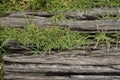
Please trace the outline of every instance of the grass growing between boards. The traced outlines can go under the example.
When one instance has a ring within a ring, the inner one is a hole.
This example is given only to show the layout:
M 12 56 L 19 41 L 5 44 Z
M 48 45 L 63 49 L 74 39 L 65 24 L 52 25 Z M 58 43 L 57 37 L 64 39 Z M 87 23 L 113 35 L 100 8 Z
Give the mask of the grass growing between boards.
M 77 49 L 84 49 L 89 45 L 94 42 L 94 48 L 97 48 L 98 45 L 102 43 L 106 44 L 106 46 L 109 50 L 111 43 L 115 42 L 114 43 L 117 45 L 120 41 L 120 34 L 119 32 L 114 34 L 107 34 L 104 30 L 99 33 L 97 33 L 93 35 L 85 33 L 81 33 L 76 31 L 72 31 L 69 29 L 64 29 L 57 26 L 47 27 L 43 27 L 39 29 L 35 27 L 36 26 L 32 24 L 23 29 L 17 28 L 3 28 L 1 29 L 0 38 L 1 45 L 0 48 L 2 52 L 5 52 L 4 48 L 9 41 L 14 41 L 20 44 L 20 45 L 33 53 L 37 53 L 48 52 L 48 53 L 55 50 L 56 51 L 68 50 Z
M 15 28 L 11 29 L 6 29 L 4 33 L 3 31 L 3 35 L 7 35 L 7 37 L 4 37 L 2 46 L 4 45 L 11 40 L 13 40 L 21 44 L 28 49 L 28 47 L 29 45 L 34 46 L 34 45 L 36 46 L 35 49 L 31 49 L 34 51 L 49 52 L 53 50 L 59 50 L 57 51 L 61 50 L 68 49 L 68 50 L 78 46 L 83 46 L 88 43 L 87 42 L 86 40 L 88 36 L 85 36 L 84 34 L 84 36 L 77 32 L 73 32 L 68 29 L 62 29 L 58 27 L 50 27 L 38 29 L 34 27 L 36 26 L 32 25 L 24 29 L 19 29 Z

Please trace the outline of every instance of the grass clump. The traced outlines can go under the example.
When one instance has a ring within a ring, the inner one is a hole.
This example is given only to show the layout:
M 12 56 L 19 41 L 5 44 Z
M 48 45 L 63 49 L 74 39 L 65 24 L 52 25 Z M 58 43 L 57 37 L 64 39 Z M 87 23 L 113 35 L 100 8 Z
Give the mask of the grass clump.
M 54 26 L 50 27 L 42 27 L 39 29 L 35 27 L 36 26 L 32 24 L 23 29 L 17 28 L 3 28 L 3 30 L 1 30 L 1 36 L 0 38 L 1 46 L 0 48 L 3 52 L 4 50 L 3 46 L 4 47 L 10 40 L 14 41 L 18 43 L 23 47 L 27 49 L 29 51 L 41 53 L 42 52 L 50 52 L 55 50 L 56 51 L 68 50 L 77 49 L 85 49 L 89 44 L 90 46 L 93 41 L 96 49 L 99 44 L 106 44 L 106 47 L 109 49 L 112 42 L 117 43 L 115 44 L 119 43 L 120 40 L 119 33 L 116 33 L 112 35 L 111 34 L 107 34 L 104 30 L 103 32 L 90 35 L 92 34 L 83 33 L 85 34 L 76 31 L 72 31 L 69 29 L 62 28 Z
M 77 48 L 79 46 L 85 46 L 83 45 L 87 44 L 87 36 L 84 36 L 79 33 L 80 32 L 75 32 L 71 31 L 68 29 L 62 29 L 58 27 L 51 27 L 43 28 L 39 29 L 37 28 L 33 25 L 32 25 L 28 27 L 27 27 L 24 29 L 12 28 L 14 29 L 8 29 L 8 28 L 4 30 L 4 34 L 3 35 L 7 36 L 7 38 L 3 36 L 6 40 L 2 40 L 5 42 L 2 43 L 3 45 L 10 41 L 11 40 L 13 40 L 20 44 L 21 44 L 28 49 L 30 45 L 31 46 L 35 46 L 36 47 L 31 49 L 34 50 L 34 49 L 41 52 L 49 52 L 53 50 L 57 50 L 57 51 L 66 49 L 69 50 L 75 48 Z
M 106 31 L 101 31 L 101 33 L 100 34 L 96 34 L 95 37 L 96 42 L 95 47 L 95 48 L 99 45 L 97 44 L 104 43 L 105 43 L 108 49 L 110 48 L 110 43 L 112 42 L 112 38 L 108 36 L 107 35 Z

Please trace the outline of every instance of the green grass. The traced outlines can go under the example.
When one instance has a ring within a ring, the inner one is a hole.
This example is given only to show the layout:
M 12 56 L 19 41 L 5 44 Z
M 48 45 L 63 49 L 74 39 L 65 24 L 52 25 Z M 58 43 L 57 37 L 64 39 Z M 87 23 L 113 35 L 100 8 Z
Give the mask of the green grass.
M 32 0 L 34 1 L 29 0 L 25 2 L 22 2 L 22 0 L 11 0 L 13 1 L 7 0 L 1 0 L 0 4 L 1 8 L 8 11 L 15 10 L 22 10 L 20 9 L 24 10 L 29 9 L 34 10 L 38 9 L 36 10 L 41 10 L 51 12 L 57 11 L 57 12 L 61 11 L 60 12 L 72 11 L 75 10 L 79 10 L 90 9 L 96 7 L 100 8 L 101 7 L 109 7 L 107 8 L 114 7 L 120 7 L 120 1 L 118 0 Z
M 95 49 L 100 43 L 106 44 L 106 46 L 109 50 L 111 42 L 116 42 L 114 43 L 118 44 L 116 43 L 120 41 L 119 33 L 115 33 L 114 35 L 108 34 L 104 31 L 104 30 L 100 32 L 102 33 L 97 33 L 93 35 L 85 33 L 81 33 L 76 31 L 72 31 L 69 29 L 63 29 L 57 26 L 56 28 L 55 26 L 49 27 L 43 27 L 39 29 L 35 27 L 36 26 L 32 24 L 23 29 L 17 28 L 5 28 L 1 29 L 1 35 L 0 40 L 1 44 L 0 49 L 5 53 L 4 48 L 9 41 L 13 40 L 20 44 L 29 51 L 32 51 L 32 53 L 36 52 L 34 53 L 48 52 L 48 53 L 54 50 L 57 51 L 67 50 L 78 49 L 83 49 L 87 47 L 87 45 L 90 45 L 92 41 L 93 43 L 94 41 Z M 35 48 L 31 47 L 30 49 L 29 46 L 36 46 Z
M 30 8 L 29 9 L 35 8 L 33 9 L 41 9 L 47 11 L 63 11 L 74 10 L 78 10 L 91 8 L 96 7 L 120 7 L 120 1 L 118 0 L 32 0 L 34 1 L 30 0 L 25 1 L 27 2 L 22 2 L 22 0 L 11 0 L 13 1 L 6 0 L 2 0 L 2 3 L 8 3 L 11 9 L 17 9 L 19 8 L 26 9 Z
M 13 40 L 21 44 L 28 49 L 27 45 L 28 46 L 29 45 L 33 46 L 31 45 L 36 45 L 37 48 L 35 50 L 37 49 L 38 52 L 39 50 L 43 52 L 49 52 L 53 50 L 59 50 L 57 51 L 61 50 L 68 49 L 68 50 L 78 46 L 82 46 L 86 44 L 87 44 L 87 40 L 86 42 L 87 36 L 82 35 L 78 32 L 73 32 L 68 29 L 62 29 L 58 27 L 50 27 L 38 29 L 34 27 L 36 26 L 32 25 L 24 29 L 19 29 L 15 28 L 11 29 L 5 29 L 5 33 L 4 31 L 2 35 L 4 35 L 2 39 L 2 41 L 4 41 L 1 46 L 3 46 L 8 42 L 11 40 Z

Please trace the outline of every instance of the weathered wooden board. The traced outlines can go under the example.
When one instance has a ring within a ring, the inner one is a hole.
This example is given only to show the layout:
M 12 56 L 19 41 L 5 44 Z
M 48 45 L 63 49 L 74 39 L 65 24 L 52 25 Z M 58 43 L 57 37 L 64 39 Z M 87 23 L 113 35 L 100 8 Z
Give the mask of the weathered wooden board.
M 51 76 L 53 77 L 49 76 L 30 76 L 32 75 L 28 76 L 26 75 L 20 76 L 15 74 L 13 75 L 6 76 L 5 80 L 120 80 L 120 76 L 94 76 L 90 75 L 92 76 L 88 75 L 88 76 L 83 75 L 79 75 L 75 76 L 77 75 L 69 76 Z M 23 76 L 27 76 L 28 77 L 23 77 Z
M 49 54 L 42 55 L 38 55 L 26 54 L 26 53 L 21 51 L 21 54 L 8 54 L 3 57 L 3 59 L 5 62 L 4 70 L 5 78 L 7 80 L 119 80 L 120 78 L 120 47 L 116 48 L 114 47 L 109 50 L 102 48 L 98 50 L 91 50 L 87 51 L 83 50 L 75 50 L 50 53 L 52 54 L 48 55 Z
M 119 55 L 120 50 L 119 49 L 120 45 L 119 41 L 116 45 L 116 42 L 111 43 L 111 45 L 109 49 L 107 48 L 106 44 L 99 44 L 95 49 L 95 46 L 96 42 L 94 41 L 90 41 L 91 43 L 85 47 L 81 48 L 83 47 L 79 48 L 76 48 L 73 50 L 67 52 L 67 54 L 71 54 L 72 51 L 72 55 L 74 52 L 74 54 L 78 54 L 78 52 L 81 56 L 81 54 L 84 55 L 89 55 L 87 54 L 96 56 L 99 55 L 97 56 L 102 55 Z M 16 53 L 16 52 L 21 54 L 21 52 L 25 52 L 26 50 L 27 49 L 23 46 L 19 44 L 14 41 L 9 41 L 9 43 L 7 45 L 8 49 L 10 52 L 11 53 Z M 30 45 L 28 45 L 28 46 L 29 48 L 33 47 L 36 48 L 35 44 L 34 46 Z M 60 52 L 62 53 L 58 53 L 61 54 L 66 54 L 64 52 Z M 55 53 L 53 50 L 52 53 Z
M 68 12 L 64 13 L 65 16 L 68 18 L 72 18 L 80 20 L 90 20 L 99 19 L 104 16 L 111 15 L 109 16 L 114 16 L 118 15 L 118 14 L 120 10 L 120 8 L 94 8 L 90 10 L 75 11 Z M 32 12 L 34 11 L 26 11 L 24 12 L 13 12 L 15 13 L 11 12 L 5 12 L 7 13 L 3 16 L 16 17 L 25 17 L 22 15 L 30 16 L 31 15 L 36 16 L 37 19 L 37 15 L 39 17 L 51 17 L 58 14 L 63 14 L 63 13 L 59 12 L 50 12 L 36 11 Z
M 87 75 L 89 76 L 79 75 L 75 76 L 77 75 L 71 77 L 74 78 L 71 80 L 120 80 L 120 76 L 91 76 Z
M 119 59 L 120 55 L 118 55 L 120 51 L 120 50 L 116 51 L 114 51 L 110 50 L 109 52 L 102 50 L 104 51 L 100 50 L 95 50 L 95 52 L 93 51 L 87 51 L 77 50 L 73 50 L 71 51 L 67 51 L 55 53 L 51 53 L 53 54 L 43 56 L 41 55 L 34 56 L 26 55 L 23 53 L 22 53 L 18 55 L 14 55 L 16 54 L 12 55 L 12 54 L 6 56 L 5 55 L 3 59 L 6 61 L 12 62 L 16 62 L 20 63 L 24 62 L 29 63 L 38 63 L 53 64 L 74 65 L 110 65 L 114 64 L 118 65 L 120 64 L 120 60 Z
M 91 66 L 87 65 L 87 66 L 76 65 L 72 66 L 73 65 L 67 66 L 66 67 L 64 63 L 62 66 L 62 64 L 60 65 L 56 63 L 56 66 L 53 62 L 53 64 L 46 64 L 45 66 L 44 62 L 42 65 L 42 63 L 40 64 L 36 63 L 32 64 L 28 63 L 30 64 L 26 63 L 25 65 L 25 63 L 21 64 L 17 64 L 13 63 L 15 64 L 10 64 L 5 66 L 5 69 L 6 73 L 9 72 L 16 72 L 20 73 L 19 72 L 23 73 L 25 72 L 30 73 L 34 72 L 35 73 L 39 73 L 43 72 L 45 73 L 49 72 L 54 73 L 67 73 L 65 74 L 69 73 L 80 74 L 84 73 L 88 74 L 87 73 L 91 74 L 95 73 L 93 74 L 102 73 L 100 74 L 109 73 L 107 74 L 112 73 L 120 74 L 120 70 L 116 68 L 113 67 L 112 69 L 111 65 L 113 64 L 109 65 L 108 63 L 108 66 L 93 66 L 95 65 Z
M 47 18 L 39 17 L 39 20 L 38 18 L 36 19 L 28 19 L 29 23 L 33 23 L 38 27 L 52 26 L 56 26 L 56 25 L 60 26 L 64 28 L 66 27 L 67 29 L 67 27 L 73 29 L 73 30 L 84 31 L 92 31 L 90 32 L 94 31 L 105 30 L 110 32 L 110 31 L 114 32 L 113 31 L 117 32 L 115 31 L 120 31 L 120 21 L 114 20 L 102 20 L 86 21 L 78 21 L 64 20 L 61 22 L 57 24 L 51 21 L 50 18 Z M 5 17 L 0 19 L 1 26 L 14 27 L 24 27 L 28 25 L 27 20 L 26 20 L 23 18 L 13 18 Z
M 103 9 L 102 8 L 98 9 L 94 9 L 90 11 L 80 11 L 82 12 L 77 11 L 65 13 L 66 17 L 70 17 L 69 18 L 65 20 L 60 21 L 62 22 L 55 23 L 52 19 L 51 17 L 56 14 L 60 14 L 56 12 L 57 13 L 53 13 L 41 12 L 39 11 L 33 12 L 33 16 L 32 13 L 32 11 L 20 12 L 6 13 L 6 16 L 1 18 L 0 17 L 0 22 L 1 26 L 14 27 L 24 27 L 30 23 L 30 24 L 33 23 L 38 27 L 53 26 L 60 26 L 64 28 L 67 27 L 71 28 L 73 30 L 83 31 L 86 32 L 84 31 L 91 33 L 98 32 L 100 30 L 106 30 L 106 32 L 111 33 L 115 33 L 116 31 L 120 31 L 120 21 L 118 20 L 100 20 L 96 17 L 103 16 L 109 14 L 114 16 L 118 14 L 120 9 L 120 8 L 113 8 L 111 9 L 107 8 Z M 79 20 L 74 20 L 68 19 L 71 18 L 76 18 Z M 90 20 L 89 18 L 94 19 L 95 17 L 95 20 Z
M 90 10 L 78 11 L 76 11 L 70 12 L 66 14 L 67 17 L 74 18 L 80 20 L 93 20 L 103 18 L 103 17 L 108 15 L 109 16 L 114 16 L 118 15 L 118 14 L 120 10 L 120 8 L 94 8 Z
M 6 76 L 5 79 L 6 80 L 73 80 L 68 76 L 51 76 L 53 77 L 49 76 L 48 77 L 46 76 L 30 76 L 22 75 L 24 76 L 19 75 L 15 76 L 17 75 L 8 75 L 10 76 Z

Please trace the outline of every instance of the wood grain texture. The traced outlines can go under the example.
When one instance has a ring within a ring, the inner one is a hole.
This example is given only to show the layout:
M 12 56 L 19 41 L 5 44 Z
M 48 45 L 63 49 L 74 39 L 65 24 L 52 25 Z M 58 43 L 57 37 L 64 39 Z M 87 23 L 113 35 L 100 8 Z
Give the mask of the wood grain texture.
M 68 27 L 72 29 L 73 30 L 83 31 L 85 32 L 94 33 L 100 30 L 105 30 L 109 33 L 115 33 L 116 31 L 120 31 L 120 21 L 118 20 L 111 19 L 107 20 L 101 20 L 97 17 L 108 15 L 107 14 L 113 15 L 114 16 L 118 14 L 120 9 L 118 8 L 98 8 L 100 9 L 94 8 L 96 9 L 93 9 L 89 11 L 79 11 L 69 12 L 65 13 L 65 16 L 69 19 L 63 20 L 60 22 L 56 23 L 52 20 L 52 16 L 60 13 L 56 12 L 50 13 L 47 12 L 35 11 L 32 16 L 32 11 L 18 12 L 12 12 L 10 13 L 9 11 L 9 15 L 4 17 L 0 18 L 0 22 L 1 26 L 12 27 L 24 27 L 29 24 L 34 23 L 37 27 L 41 28 L 39 27 L 52 26 L 60 26 L 64 28 Z M 72 19 L 77 18 L 77 20 L 71 20 L 72 17 Z M 6 14 L 8 14 L 7 12 Z
M 39 27 L 53 26 L 57 26 L 55 25 L 60 26 L 64 28 L 68 28 L 66 27 L 73 29 L 73 30 L 84 31 L 92 31 L 90 32 L 94 31 L 105 30 L 110 32 L 110 31 L 114 32 L 112 31 L 120 31 L 120 21 L 114 20 L 102 20 L 86 21 L 79 21 L 63 20 L 62 22 L 58 23 L 57 24 L 51 21 L 50 18 L 45 18 L 39 17 L 39 19 L 30 19 L 26 20 L 23 18 L 14 18 L 4 17 L 6 18 L 1 18 L 0 20 L 1 26 L 12 27 L 24 27 L 28 25 L 27 21 L 29 21 L 29 23 L 33 23 L 37 26 L 35 27 L 41 28 Z
M 29 76 L 25 77 L 21 76 L 14 74 L 16 75 L 12 75 L 6 76 L 5 80 L 120 80 L 120 76 L 94 76 L 90 75 L 92 76 L 88 75 L 89 76 L 81 75 L 76 75 L 78 76 L 74 75 L 69 77 L 70 76 L 66 77 L 68 76 L 65 77 L 63 76 L 57 77 L 59 76 L 51 76 L 53 77 L 47 76 L 49 77 L 45 76 L 46 77 L 42 76 Z M 15 77 L 14 78 L 14 76 L 15 76 Z
M 38 17 L 51 17 L 58 14 L 63 14 L 67 17 L 65 18 L 73 18 L 79 20 L 90 20 L 99 19 L 104 16 L 111 15 L 111 16 L 115 16 L 119 13 L 120 9 L 120 8 L 94 8 L 90 10 L 86 10 L 78 11 L 80 10 L 76 11 L 66 12 L 65 13 L 59 12 L 51 12 L 37 11 L 33 11 L 35 12 L 28 10 L 30 11 L 26 11 L 22 13 L 23 12 L 6 12 L 6 14 L 10 14 L 11 15 L 7 15 L 5 16 L 14 17 L 23 17 L 23 14 L 27 16 L 33 15 L 37 18 Z
M 7 80 L 119 80 L 120 78 L 120 47 L 117 48 L 113 47 L 108 51 L 107 49 L 103 48 L 103 49 L 86 51 L 84 50 L 76 50 L 57 52 L 51 53 L 50 55 L 46 54 L 47 55 L 38 55 L 26 54 L 26 53 L 21 51 L 21 54 L 19 51 L 19 54 L 6 54 L 3 58 L 4 62 L 5 61 L 4 71 L 5 77 L 3 77 Z

